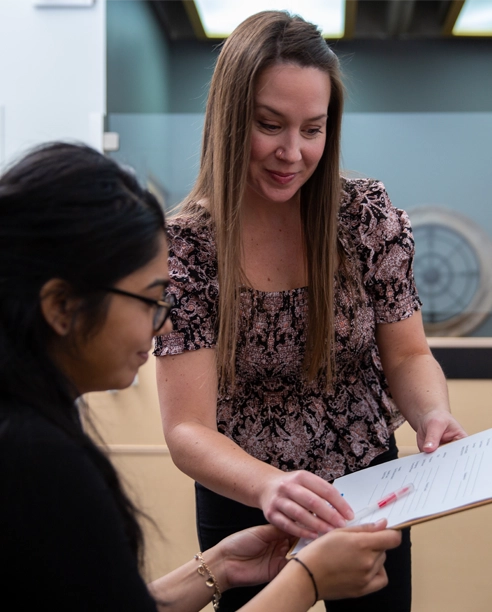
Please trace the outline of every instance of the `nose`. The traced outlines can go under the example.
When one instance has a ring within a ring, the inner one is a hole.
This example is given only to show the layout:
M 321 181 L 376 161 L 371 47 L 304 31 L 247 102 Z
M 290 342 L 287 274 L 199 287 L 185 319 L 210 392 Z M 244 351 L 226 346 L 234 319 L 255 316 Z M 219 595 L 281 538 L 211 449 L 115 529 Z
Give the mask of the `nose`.
M 292 163 L 299 162 L 302 158 L 302 144 L 300 139 L 300 135 L 294 134 L 286 133 L 279 143 L 275 153 L 276 157 L 283 162 Z

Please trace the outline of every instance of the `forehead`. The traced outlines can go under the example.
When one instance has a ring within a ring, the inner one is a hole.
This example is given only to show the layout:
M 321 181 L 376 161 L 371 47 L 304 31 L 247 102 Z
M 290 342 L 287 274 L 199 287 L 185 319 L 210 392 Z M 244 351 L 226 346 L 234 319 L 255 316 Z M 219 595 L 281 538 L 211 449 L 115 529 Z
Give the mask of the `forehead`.
M 117 285 L 120 288 L 131 290 L 137 292 L 154 285 L 163 285 L 169 279 L 168 264 L 168 250 L 167 241 L 164 232 L 159 235 L 158 242 L 158 250 L 154 257 L 143 266 L 121 280 Z
M 326 72 L 314 67 L 306 67 L 288 63 L 277 63 L 263 70 L 259 75 L 256 81 L 254 90 L 256 107 L 263 105 L 270 106 L 274 103 L 274 108 L 280 110 L 284 107 L 290 107 L 294 106 L 312 112 L 316 115 L 327 110 L 331 91 L 331 84 L 330 77 Z

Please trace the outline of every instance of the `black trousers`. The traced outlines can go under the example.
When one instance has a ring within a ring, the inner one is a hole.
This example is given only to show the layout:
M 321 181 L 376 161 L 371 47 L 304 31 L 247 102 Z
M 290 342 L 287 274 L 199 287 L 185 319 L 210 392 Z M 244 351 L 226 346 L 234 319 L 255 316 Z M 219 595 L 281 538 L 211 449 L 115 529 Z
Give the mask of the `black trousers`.
M 404 529 L 402 535 L 402 544 L 396 549 L 388 551 L 385 566 L 389 579 L 388 585 L 379 591 L 359 598 L 325 602 L 326 610 L 330 612 L 353 612 L 378 610 L 378 612 L 411 612 L 411 554 L 410 529 Z M 196 482 L 196 504 L 197 528 L 201 551 L 210 548 L 229 535 L 243 529 L 256 525 L 267 523 L 261 510 L 249 507 L 215 493 Z M 235 588 L 223 593 L 220 603 L 220 612 L 234 612 L 244 605 L 265 586 L 260 586 Z M 389 450 L 376 458 L 370 465 L 376 465 L 397 458 L 398 450 L 392 435 Z

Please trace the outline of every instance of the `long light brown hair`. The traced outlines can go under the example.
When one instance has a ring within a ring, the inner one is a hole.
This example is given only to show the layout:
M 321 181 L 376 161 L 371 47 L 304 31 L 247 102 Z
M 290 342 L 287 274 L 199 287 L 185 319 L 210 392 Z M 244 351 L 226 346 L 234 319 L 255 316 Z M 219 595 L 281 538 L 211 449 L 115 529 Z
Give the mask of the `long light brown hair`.
M 339 172 L 340 140 L 343 100 L 343 87 L 338 59 L 321 35 L 317 27 L 301 18 L 282 11 L 264 11 L 251 16 L 239 25 L 223 45 L 212 78 L 206 111 L 199 176 L 182 212 L 196 215 L 197 207 L 191 204 L 206 198 L 216 237 L 219 287 L 219 321 L 217 351 L 218 372 L 221 384 L 234 383 L 235 350 L 238 327 L 240 290 L 244 277 L 241 262 L 241 238 L 240 207 L 245 192 L 250 155 L 251 129 L 253 123 L 255 83 L 263 70 L 277 63 L 289 63 L 305 67 L 314 67 L 329 75 L 331 86 L 325 149 L 315 172 L 303 186 L 300 193 L 301 218 L 307 263 L 309 306 L 307 342 L 304 366 L 309 381 L 324 370 L 329 384 L 334 374 L 334 285 L 338 265 L 344 258 L 337 236 L 337 222 L 341 185 Z

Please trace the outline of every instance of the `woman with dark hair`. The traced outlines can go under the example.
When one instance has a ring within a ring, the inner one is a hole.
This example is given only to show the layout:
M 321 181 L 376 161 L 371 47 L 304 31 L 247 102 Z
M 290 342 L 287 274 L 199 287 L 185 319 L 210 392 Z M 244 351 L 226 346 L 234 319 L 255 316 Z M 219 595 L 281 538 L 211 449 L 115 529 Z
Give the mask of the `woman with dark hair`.
M 155 198 L 114 162 L 86 146 L 54 143 L 29 154 L 0 178 L 0 492 L 0 547 L 3 608 L 15 610 L 92 611 L 199 610 L 212 600 L 216 609 L 222 592 L 234 586 L 256 584 L 275 579 L 258 600 L 250 602 L 250 610 L 304 611 L 310 607 L 315 597 L 340 597 L 370 592 L 385 585 L 384 551 L 399 544 L 400 535 L 381 524 L 327 535 L 299 553 L 298 563 L 287 563 L 285 556 L 294 539 L 274 526 L 259 526 L 233 535 L 147 587 L 138 573 L 143 541 L 134 506 L 122 490 L 114 467 L 82 429 L 77 400 L 85 392 L 128 387 L 148 355 L 154 334 L 170 332 L 169 312 L 175 303 L 166 290 L 168 284 L 167 247 L 163 214 Z
M 172 314 L 174 332 L 156 341 L 158 383 L 165 436 L 175 464 L 196 480 L 197 522 L 201 546 L 209 546 L 236 530 L 265 520 L 294 535 L 311 539 L 352 519 L 351 508 L 330 483 L 335 478 L 397 457 L 394 431 L 406 418 L 415 430 L 420 449 L 429 452 L 466 434 L 450 413 L 444 376 L 427 345 L 412 270 L 414 246 L 408 215 L 393 207 L 382 183 L 371 179 L 348 180 L 340 176 L 340 135 L 344 94 L 338 60 L 315 25 L 281 11 L 265 11 L 247 18 L 223 44 L 212 79 L 206 111 L 200 171 L 194 187 L 177 217 L 169 222 L 171 289 L 181 304 Z M 389 587 L 366 598 L 326 604 L 330 611 L 379 609 L 409 612 L 411 603 L 410 539 L 406 529 L 402 546 L 388 555 Z M 237 589 L 224 597 L 224 610 L 237 610 L 256 590 Z

